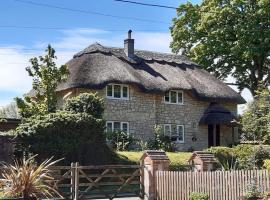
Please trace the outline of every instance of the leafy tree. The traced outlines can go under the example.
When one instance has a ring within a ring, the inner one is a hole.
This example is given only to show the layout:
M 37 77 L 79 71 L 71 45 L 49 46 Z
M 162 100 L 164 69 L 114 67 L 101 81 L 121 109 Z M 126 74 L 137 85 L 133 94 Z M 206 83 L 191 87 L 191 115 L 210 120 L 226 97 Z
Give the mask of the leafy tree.
M 241 118 L 242 130 L 242 136 L 243 140 L 254 140 L 261 141 L 264 143 L 268 143 L 269 145 L 270 139 L 270 132 L 269 128 L 270 122 L 270 91 L 267 89 L 262 89 L 256 92 L 255 100 L 248 104 L 247 110 L 244 112 Z
M 195 5 L 190 3 L 182 4 L 177 10 L 177 17 L 173 19 L 173 25 L 171 28 L 171 34 L 173 39 L 171 46 L 174 52 L 181 52 L 188 56 L 221 79 L 228 77 L 230 75 L 235 78 L 240 90 L 246 88 L 250 89 L 251 93 L 254 95 L 260 84 L 269 85 L 270 75 L 270 21 L 270 4 L 268 0 L 252 0 L 248 1 L 238 0 L 231 0 L 227 1 L 221 0 L 205 0 L 199 5 Z
M 15 102 L 13 102 L 11 103 L 6 106 L 2 108 L 0 108 L 0 118 L 12 118 L 16 119 L 20 118 L 18 111 L 18 110 L 17 106 Z
M 20 98 L 16 98 L 17 105 L 19 109 L 20 115 L 25 118 L 29 117 L 33 115 L 49 113 L 56 111 L 57 98 L 56 93 L 56 89 L 59 83 L 67 78 L 68 72 L 67 66 L 63 65 L 58 68 L 56 65 L 55 61 L 57 58 L 55 55 L 55 51 L 49 44 L 46 50 L 47 54 L 44 56 L 35 57 L 30 60 L 31 66 L 27 67 L 26 70 L 33 79 L 32 87 L 33 87 L 32 93 L 34 93 L 32 98 L 28 95 L 25 96 L 24 99 Z

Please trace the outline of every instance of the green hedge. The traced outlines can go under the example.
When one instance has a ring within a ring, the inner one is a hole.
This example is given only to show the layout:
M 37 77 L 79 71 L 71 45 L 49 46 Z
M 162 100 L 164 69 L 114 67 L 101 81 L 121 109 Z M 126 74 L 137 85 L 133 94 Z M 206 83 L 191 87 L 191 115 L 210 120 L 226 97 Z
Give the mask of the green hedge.
M 79 162 L 83 165 L 94 164 L 106 164 L 114 162 L 116 157 L 116 154 L 110 150 L 106 144 L 105 136 L 103 133 L 105 124 L 102 119 L 97 119 L 88 114 L 59 111 L 60 112 L 55 113 L 28 119 L 27 121 L 19 126 L 16 131 L 18 144 L 16 148 L 17 150 L 17 155 L 22 155 L 22 153 L 38 154 L 37 159 L 40 161 L 53 156 L 55 159 L 64 158 L 63 164 L 70 164 L 70 162 Z

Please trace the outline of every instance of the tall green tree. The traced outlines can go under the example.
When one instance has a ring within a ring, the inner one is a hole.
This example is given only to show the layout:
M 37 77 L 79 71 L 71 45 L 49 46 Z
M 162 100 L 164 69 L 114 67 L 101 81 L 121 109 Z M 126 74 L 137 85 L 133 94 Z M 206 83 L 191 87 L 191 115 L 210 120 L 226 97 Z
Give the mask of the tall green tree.
M 16 98 L 16 102 L 19 109 L 20 115 L 25 118 L 31 117 L 33 115 L 50 113 L 56 111 L 57 98 L 56 93 L 56 89 L 59 83 L 63 81 L 67 78 L 68 74 L 68 68 L 64 65 L 57 67 L 55 61 L 57 58 L 55 54 L 55 51 L 49 44 L 46 50 L 45 49 L 46 54 L 45 56 L 41 56 L 30 59 L 31 66 L 27 67 L 26 70 L 28 72 L 29 76 L 33 78 L 31 95 L 27 95 L 23 98 Z
M 199 6 L 189 3 L 181 5 L 177 10 L 177 17 L 173 19 L 173 25 L 171 28 L 171 34 L 173 39 L 171 46 L 174 52 L 181 52 L 190 57 L 196 62 L 203 66 L 207 70 L 214 73 L 218 78 L 223 79 L 230 75 L 235 78 L 240 90 L 244 88 L 250 89 L 251 93 L 254 95 L 260 84 L 269 85 L 270 75 L 270 0 L 204 0 Z
M 243 114 L 241 118 L 242 130 L 242 139 L 245 140 L 253 140 L 260 141 L 264 143 L 270 144 L 270 93 L 269 89 L 261 89 L 257 91 L 256 90 L 256 95 L 254 101 L 250 102 L 248 105 L 247 109 Z

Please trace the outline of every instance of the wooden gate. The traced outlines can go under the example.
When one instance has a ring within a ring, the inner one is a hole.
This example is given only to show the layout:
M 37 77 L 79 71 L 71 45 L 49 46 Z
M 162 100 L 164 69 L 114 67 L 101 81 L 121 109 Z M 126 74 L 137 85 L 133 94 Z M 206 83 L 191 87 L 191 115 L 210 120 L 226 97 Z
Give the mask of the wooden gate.
M 72 176 L 71 182 L 73 182 L 74 186 L 72 190 L 73 192 L 73 197 L 75 200 L 82 199 L 98 199 L 100 198 L 113 199 L 117 197 L 143 197 L 143 190 L 141 174 L 142 172 L 140 165 L 113 165 L 91 166 L 81 166 L 77 163 L 72 166 L 74 173 L 74 181 Z

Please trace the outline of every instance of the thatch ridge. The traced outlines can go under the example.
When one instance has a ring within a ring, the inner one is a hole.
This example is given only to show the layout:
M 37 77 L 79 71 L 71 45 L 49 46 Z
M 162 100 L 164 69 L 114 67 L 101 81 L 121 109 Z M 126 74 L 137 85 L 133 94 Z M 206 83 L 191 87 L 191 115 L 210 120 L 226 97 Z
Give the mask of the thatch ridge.
M 120 83 L 135 84 L 139 86 L 144 92 L 164 92 L 173 89 L 178 89 L 190 91 L 194 96 L 201 100 L 212 101 L 222 101 L 238 103 L 245 103 L 245 101 L 239 94 L 222 82 L 206 71 L 202 69 L 195 63 L 189 60 L 186 56 L 161 53 L 149 51 L 136 50 L 134 55 L 131 59 L 125 55 L 123 48 L 107 47 L 103 46 L 98 43 L 94 43 L 85 49 L 76 54 L 67 64 L 70 71 L 70 75 L 67 81 L 59 85 L 58 91 L 73 88 L 103 88 L 106 84 L 114 82 Z

